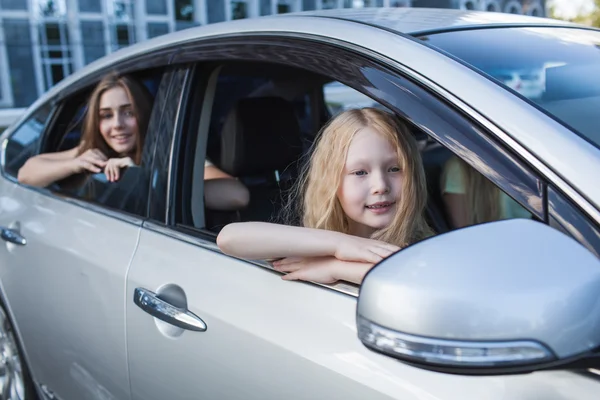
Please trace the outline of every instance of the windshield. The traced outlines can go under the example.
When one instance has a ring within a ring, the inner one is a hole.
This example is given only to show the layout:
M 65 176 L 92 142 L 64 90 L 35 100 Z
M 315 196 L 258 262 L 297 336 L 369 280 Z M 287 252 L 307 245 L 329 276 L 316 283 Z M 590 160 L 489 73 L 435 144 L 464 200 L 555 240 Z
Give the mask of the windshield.
M 600 31 L 572 28 L 532 28 L 520 27 L 518 28 L 499 28 L 468 30 L 442 33 L 421 37 L 422 40 L 451 54 L 485 73 L 497 81 L 526 97 L 600 148 Z

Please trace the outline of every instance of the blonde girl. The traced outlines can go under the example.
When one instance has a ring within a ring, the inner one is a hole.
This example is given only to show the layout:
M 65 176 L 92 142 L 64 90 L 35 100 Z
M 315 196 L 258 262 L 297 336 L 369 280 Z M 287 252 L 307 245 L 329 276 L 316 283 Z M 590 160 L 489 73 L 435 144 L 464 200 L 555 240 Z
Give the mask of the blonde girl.
M 324 283 L 331 283 L 339 280 L 360 283 L 368 270 L 376 263 L 398 250 L 431 234 L 423 216 L 426 203 L 426 183 L 420 155 L 415 141 L 406 126 L 388 113 L 374 108 L 347 110 L 334 118 L 324 127 L 315 143 L 310 159 L 298 182 L 293 200 L 301 219 L 301 227 L 257 222 L 235 223 L 226 226 L 218 236 L 217 243 L 223 252 L 239 257 L 253 259 L 279 259 L 273 263 L 277 270 L 289 273 L 282 278 L 288 280 L 307 280 Z

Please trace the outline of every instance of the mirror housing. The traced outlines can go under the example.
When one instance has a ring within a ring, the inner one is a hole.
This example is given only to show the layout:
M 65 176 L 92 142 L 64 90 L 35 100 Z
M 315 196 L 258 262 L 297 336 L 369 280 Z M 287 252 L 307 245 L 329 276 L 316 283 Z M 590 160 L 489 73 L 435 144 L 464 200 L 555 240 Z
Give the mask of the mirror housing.
M 516 219 L 478 225 L 435 236 L 415 244 L 385 259 L 368 273 L 361 286 L 357 309 L 358 336 L 369 349 L 433 370 L 466 374 L 490 374 L 534 371 L 584 357 L 600 347 L 600 260 L 573 239 L 546 225 L 530 220 Z

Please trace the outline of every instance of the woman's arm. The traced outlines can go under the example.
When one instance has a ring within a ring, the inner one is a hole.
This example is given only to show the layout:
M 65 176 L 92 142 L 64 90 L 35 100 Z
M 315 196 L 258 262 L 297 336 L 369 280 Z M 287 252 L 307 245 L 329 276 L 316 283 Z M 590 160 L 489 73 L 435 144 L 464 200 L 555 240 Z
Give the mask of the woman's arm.
M 41 154 L 28 159 L 24 165 L 19 169 L 18 176 L 19 182 L 33 186 L 42 187 L 46 187 L 55 182 L 77 173 L 87 170 L 94 172 L 100 172 L 106 161 L 106 157 L 98 150 L 92 149 L 79 156 L 77 154 L 79 149 L 75 148 L 66 151 L 54 153 Z
M 57 181 L 74 174 L 75 166 L 74 161 L 77 155 L 77 147 L 63 152 L 41 154 L 28 159 L 18 172 L 18 182 L 33 186 L 45 187 Z
M 242 209 L 246 207 L 250 200 L 250 194 L 248 188 L 242 183 L 236 179 L 230 178 L 217 178 L 204 181 L 205 205 L 208 209 L 223 211 L 233 211 Z
M 332 231 L 260 222 L 243 222 L 226 225 L 217 236 L 217 244 L 223 252 L 240 258 L 257 259 L 273 259 L 289 257 L 308 257 L 333 256 L 342 260 L 372 262 L 377 262 L 399 249 L 398 247 L 384 242 L 354 236 Z
M 240 210 L 246 207 L 250 200 L 250 194 L 248 188 L 241 182 L 232 176 L 226 173 L 212 164 L 206 164 L 204 171 L 204 181 L 205 205 L 208 209 L 222 211 Z

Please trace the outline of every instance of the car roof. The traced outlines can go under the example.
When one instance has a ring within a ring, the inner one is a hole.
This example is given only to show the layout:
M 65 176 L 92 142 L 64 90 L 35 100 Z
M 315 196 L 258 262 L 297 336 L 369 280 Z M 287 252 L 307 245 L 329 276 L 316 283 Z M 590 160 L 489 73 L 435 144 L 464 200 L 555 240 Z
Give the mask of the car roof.
M 505 13 L 451 9 L 404 7 L 398 8 L 371 8 L 335 9 L 284 14 L 288 16 L 304 16 L 332 18 L 362 23 L 403 34 L 418 35 L 444 31 L 506 26 L 579 26 L 575 24 L 555 19 Z
M 208 24 L 162 35 L 121 49 L 89 64 L 68 76 L 45 93 L 32 105 L 37 107 L 40 103 L 60 93 L 67 87 L 95 70 L 104 69 L 115 63 L 149 52 L 180 45 L 195 40 L 232 34 L 242 34 L 258 32 L 312 31 L 311 27 L 318 20 L 330 19 L 350 25 L 359 24 L 375 29 L 382 29 L 395 34 L 405 34 L 414 35 L 472 28 L 511 26 L 555 26 L 584 27 L 579 25 L 557 20 L 509 14 L 478 11 L 467 11 L 451 9 L 417 8 L 396 8 L 337 9 L 299 12 L 267 16 Z M 271 23 L 275 21 L 287 23 Z M 302 23 L 305 17 L 307 23 Z M 290 25 L 295 28 L 289 30 Z

